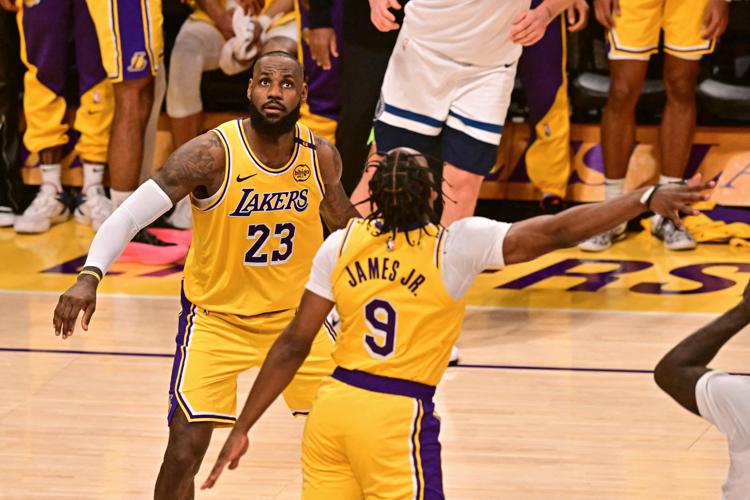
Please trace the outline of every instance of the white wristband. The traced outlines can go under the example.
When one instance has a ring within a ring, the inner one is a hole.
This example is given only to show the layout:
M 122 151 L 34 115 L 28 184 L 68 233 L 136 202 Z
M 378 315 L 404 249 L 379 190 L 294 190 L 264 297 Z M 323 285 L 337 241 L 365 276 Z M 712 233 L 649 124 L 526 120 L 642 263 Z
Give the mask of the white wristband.
M 640 199 L 640 203 L 646 206 L 647 206 L 648 201 L 657 186 L 652 186 L 644 192 Z

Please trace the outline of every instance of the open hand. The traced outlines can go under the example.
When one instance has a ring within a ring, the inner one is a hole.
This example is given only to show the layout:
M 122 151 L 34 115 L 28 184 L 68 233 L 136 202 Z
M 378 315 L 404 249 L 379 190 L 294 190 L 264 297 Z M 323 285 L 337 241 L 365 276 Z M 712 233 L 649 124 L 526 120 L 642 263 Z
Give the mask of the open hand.
M 654 194 L 651 200 L 650 207 L 651 210 L 671 220 L 678 229 L 685 230 L 684 224 L 680 218 L 681 213 L 689 215 L 697 215 L 699 212 L 692 207 L 694 203 L 710 199 L 710 195 L 702 192 L 711 189 L 715 186 L 715 181 L 703 182 L 700 174 L 696 174 L 686 185 L 682 184 L 667 184 L 660 187 Z
M 589 6 L 586 0 L 575 0 L 574 4 L 566 9 L 566 15 L 569 32 L 577 32 L 583 30 L 588 24 L 589 10 Z
M 316 61 L 317 65 L 325 70 L 331 69 L 331 56 L 338 58 L 339 54 L 337 47 L 337 43 L 335 29 L 328 27 L 311 29 L 308 42 L 311 50 L 313 60 Z
M 606 29 L 611 30 L 614 26 L 614 20 L 615 16 L 620 16 L 619 0 L 594 0 L 594 6 L 595 16 L 599 23 Z
M 81 325 L 84 331 L 88 330 L 89 323 L 96 309 L 96 290 L 99 282 L 94 277 L 86 275 L 80 275 L 77 282 L 64 293 L 60 297 L 54 312 L 53 321 L 55 333 L 58 337 L 61 333 L 64 340 L 73 334 L 79 313 L 83 310 L 83 316 L 81 321 Z
M 400 10 L 401 6 L 397 0 L 369 0 L 371 12 L 371 21 L 373 24 L 379 31 L 384 32 L 395 30 L 399 28 L 394 15 L 389 9 Z
M 702 23 L 703 31 L 702 36 L 704 40 L 718 39 L 726 30 L 728 25 L 729 5 L 726 0 L 710 0 L 706 6 Z
M 550 12 L 546 6 L 542 5 L 537 8 L 525 11 L 519 14 L 513 21 L 513 28 L 511 32 L 511 38 L 512 42 L 524 46 L 528 46 L 532 45 L 541 39 L 544 35 L 547 26 L 552 19 Z
M 230 433 L 208 478 L 202 485 L 200 489 L 208 489 L 212 488 L 227 465 L 230 470 L 236 469 L 239 464 L 240 458 L 247 452 L 249 445 L 249 441 L 247 435 L 241 432 L 237 432 L 233 429 Z

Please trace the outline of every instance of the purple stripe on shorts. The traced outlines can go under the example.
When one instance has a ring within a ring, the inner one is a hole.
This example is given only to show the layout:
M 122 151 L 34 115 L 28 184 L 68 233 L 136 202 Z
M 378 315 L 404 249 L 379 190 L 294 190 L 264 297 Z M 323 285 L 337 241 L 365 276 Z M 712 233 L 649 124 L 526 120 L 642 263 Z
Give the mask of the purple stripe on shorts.
M 435 387 L 412 381 L 376 375 L 357 370 L 350 370 L 339 367 L 337 367 L 332 374 L 333 378 L 353 386 L 370 391 L 388 394 L 405 396 L 427 401 L 431 401 L 435 392 Z
M 417 403 L 417 414 L 412 425 L 411 444 L 412 456 L 411 458 L 414 469 L 415 481 L 415 498 L 419 499 L 420 496 L 421 486 L 420 470 L 417 458 L 417 430 L 419 423 L 422 408 L 418 400 Z
M 147 35 L 144 31 L 144 25 L 141 7 L 143 0 L 117 0 L 117 4 L 121 52 L 122 69 L 121 74 L 124 80 L 139 79 L 151 75 L 151 69 L 153 64 L 149 51 L 146 46 Z
M 178 405 L 177 397 L 179 397 L 176 390 L 178 382 L 177 377 L 183 360 L 182 349 L 187 332 L 189 320 L 193 306 L 191 302 L 184 295 L 184 286 L 181 290 L 181 304 L 182 308 L 179 316 L 178 325 L 178 332 L 175 340 L 176 344 L 176 352 L 174 358 L 172 371 L 170 379 L 169 398 L 170 404 L 167 419 L 169 424 Z
M 434 403 L 430 401 L 422 401 L 422 410 L 423 408 L 419 438 L 419 442 L 420 458 L 424 483 L 424 500 L 440 500 L 444 499 L 441 464 L 441 446 L 439 441 L 440 421 L 434 414 Z

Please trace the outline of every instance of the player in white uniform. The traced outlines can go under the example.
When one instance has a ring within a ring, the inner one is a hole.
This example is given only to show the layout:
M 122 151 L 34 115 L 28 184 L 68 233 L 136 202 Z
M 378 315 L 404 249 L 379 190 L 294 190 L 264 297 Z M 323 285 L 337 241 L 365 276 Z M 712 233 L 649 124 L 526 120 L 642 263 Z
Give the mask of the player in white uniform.
M 445 195 L 448 199 L 441 220 L 443 226 L 473 214 L 482 181 L 494 164 L 515 78 L 516 65 L 524 45 L 530 45 L 542 38 L 547 25 L 573 0 L 546 0 L 536 8 L 529 10 L 530 0 L 501 1 L 489 0 L 412 0 L 405 6 L 405 19 L 385 75 L 380 103 L 376 111 L 375 141 L 379 150 L 384 151 L 401 146 L 410 147 L 444 160 Z M 389 8 L 401 8 L 396 0 L 371 0 L 372 21 L 381 31 L 397 28 Z M 365 175 L 353 196 L 354 203 L 366 198 L 369 175 Z
M 750 284 L 747 285 L 739 304 L 685 339 L 664 356 L 655 369 L 655 377 L 657 384 L 683 407 L 709 421 L 727 436 L 730 459 L 730 469 L 723 487 L 723 500 L 746 500 L 750 494 L 750 377 L 734 375 L 706 367 L 715 356 L 721 347 L 750 323 Z

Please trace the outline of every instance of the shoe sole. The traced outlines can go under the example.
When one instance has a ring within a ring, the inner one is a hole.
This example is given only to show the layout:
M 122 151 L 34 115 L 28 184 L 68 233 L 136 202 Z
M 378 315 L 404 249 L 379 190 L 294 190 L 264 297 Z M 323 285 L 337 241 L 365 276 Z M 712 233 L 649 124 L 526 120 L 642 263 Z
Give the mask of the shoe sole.
M 59 215 L 54 217 L 50 219 L 49 225 L 45 228 L 40 229 L 36 227 L 28 226 L 24 226 L 22 219 L 16 219 L 14 223 L 14 228 L 17 233 L 26 234 L 40 234 L 48 231 L 54 225 L 65 222 L 70 218 L 70 211 L 65 214 Z
M 666 244 L 664 245 L 667 250 L 674 251 L 682 251 L 693 250 L 697 247 L 697 243 L 688 243 L 690 244 L 683 245 L 669 246 Z
M 603 252 L 610 249 L 614 244 L 625 239 L 627 236 L 626 232 L 624 232 L 613 236 L 611 240 L 609 245 L 605 247 L 590 247 L 583 244 L 578 245 L 578 249 L 586 252 L 595 253 Z

